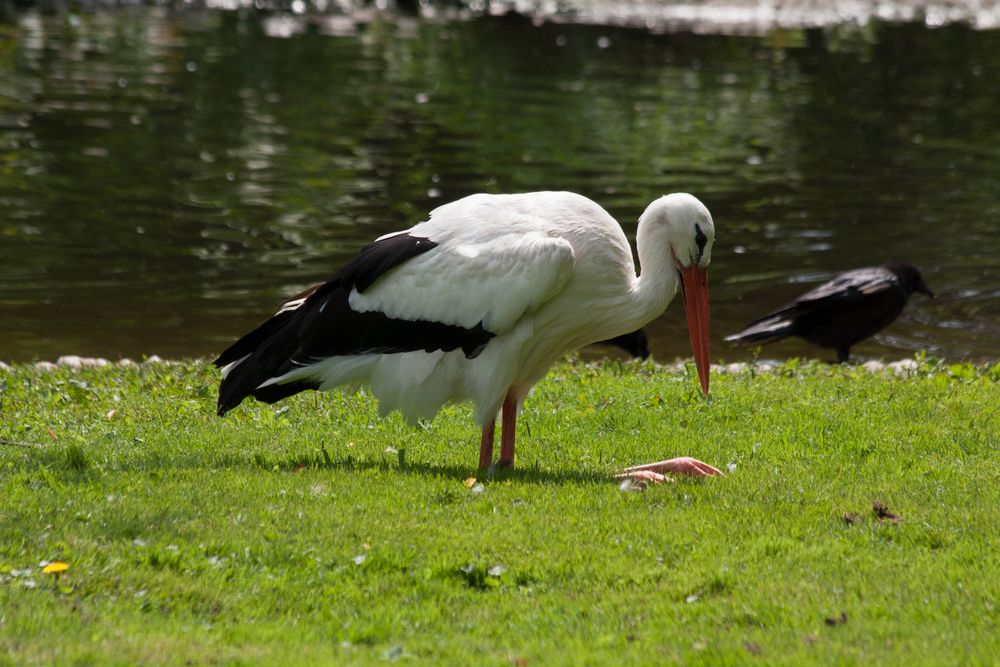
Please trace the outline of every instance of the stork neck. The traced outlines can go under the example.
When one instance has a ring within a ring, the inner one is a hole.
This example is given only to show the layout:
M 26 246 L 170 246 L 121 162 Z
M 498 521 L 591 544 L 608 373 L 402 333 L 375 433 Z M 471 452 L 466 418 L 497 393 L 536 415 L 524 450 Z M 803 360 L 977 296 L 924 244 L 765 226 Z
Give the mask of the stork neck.
M 637 234 L 637 249 L 641 271 L 633 287 L 633 307 L 637 317 L 641 319 L 640 326 L 661 315 L 677 291 L 677 273 L 670 252 L 670 246 L 666 239 L 657 237 L 656 232 L 649 230 L 648 226 L 640 224 Z

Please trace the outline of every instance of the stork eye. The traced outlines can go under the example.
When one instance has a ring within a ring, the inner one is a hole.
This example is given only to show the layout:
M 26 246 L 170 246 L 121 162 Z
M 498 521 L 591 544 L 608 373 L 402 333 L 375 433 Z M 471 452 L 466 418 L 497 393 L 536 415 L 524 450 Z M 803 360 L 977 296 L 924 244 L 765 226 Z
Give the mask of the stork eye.
M 699 262 L 704 252 L 708 240 L 706 236 L 699 225 L 695 223 L 695 239 L 698 249 L 697 262 Z

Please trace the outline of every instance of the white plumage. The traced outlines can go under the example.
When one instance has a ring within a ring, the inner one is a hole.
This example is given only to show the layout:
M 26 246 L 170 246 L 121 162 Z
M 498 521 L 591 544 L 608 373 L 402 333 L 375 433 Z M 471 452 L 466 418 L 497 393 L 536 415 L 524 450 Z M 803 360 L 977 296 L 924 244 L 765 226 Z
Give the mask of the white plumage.
M 430 418 L 447 402 L 470 400 L 477 404 L 476 420 L 484 428 L 480 463 L 492 447 L 493 424 L 502 405 L 505 413 L 503 465 L 513 463 L 513 417 L 529 390 L 563 354 L 581 346 L 630 332 L 659 316 L 677 291 L 679 275 L 684 275 L 689 307 L 692 339 L 700 371 L 707 371 L 707 286 L 705 276 L 715 232 L 710 212 L 691 194 L 672 194 L 653 201 L 640 218 L 636 243 L 643 274 L 637 277 L 629 244 L 620 226 L 602 207 L 582 196 L 564 191 L 511 195 L 473 195 L 433 210 L 426 222 L 379 239 L 329 281 L 288 301 L 276 316 L 229 348 L 216 363 L 227 367 L 220 393 L 220 414 L 250 394 L 271 401 L 305 388 L 328 389 L 343 385 L 368 385 L 385 413 L 398 409 L 407 419 Z M 707 393 L 707 374 L 701 384 Z

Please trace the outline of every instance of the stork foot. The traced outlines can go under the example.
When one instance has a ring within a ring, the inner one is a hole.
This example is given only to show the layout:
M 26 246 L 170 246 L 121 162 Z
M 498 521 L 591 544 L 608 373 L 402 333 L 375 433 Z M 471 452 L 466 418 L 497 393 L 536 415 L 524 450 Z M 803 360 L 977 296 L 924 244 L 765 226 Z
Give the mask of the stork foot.
M 698 477 L 717 476 L 724 476 L 723 472 L 713 466 L 700 461 L 691 457 L 679 457 L 658 462 L 628 467 L 614 477 L 619 478 L 629 477 L 648 482 L 659 483 L 667 480 L 666 474 L 678 474 Z

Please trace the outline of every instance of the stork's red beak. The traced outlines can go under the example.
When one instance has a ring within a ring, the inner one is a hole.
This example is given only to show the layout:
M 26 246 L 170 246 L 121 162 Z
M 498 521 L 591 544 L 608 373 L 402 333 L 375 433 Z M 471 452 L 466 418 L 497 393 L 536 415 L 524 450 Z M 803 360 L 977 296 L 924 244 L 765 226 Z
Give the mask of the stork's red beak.
M 709 328 L 707 268 L 700 268 L 694 262 L 687 268 L 680 267 L 685 309 L 690 339 L 700 383 L 703 394 L 707 396 L 709 392 Z

